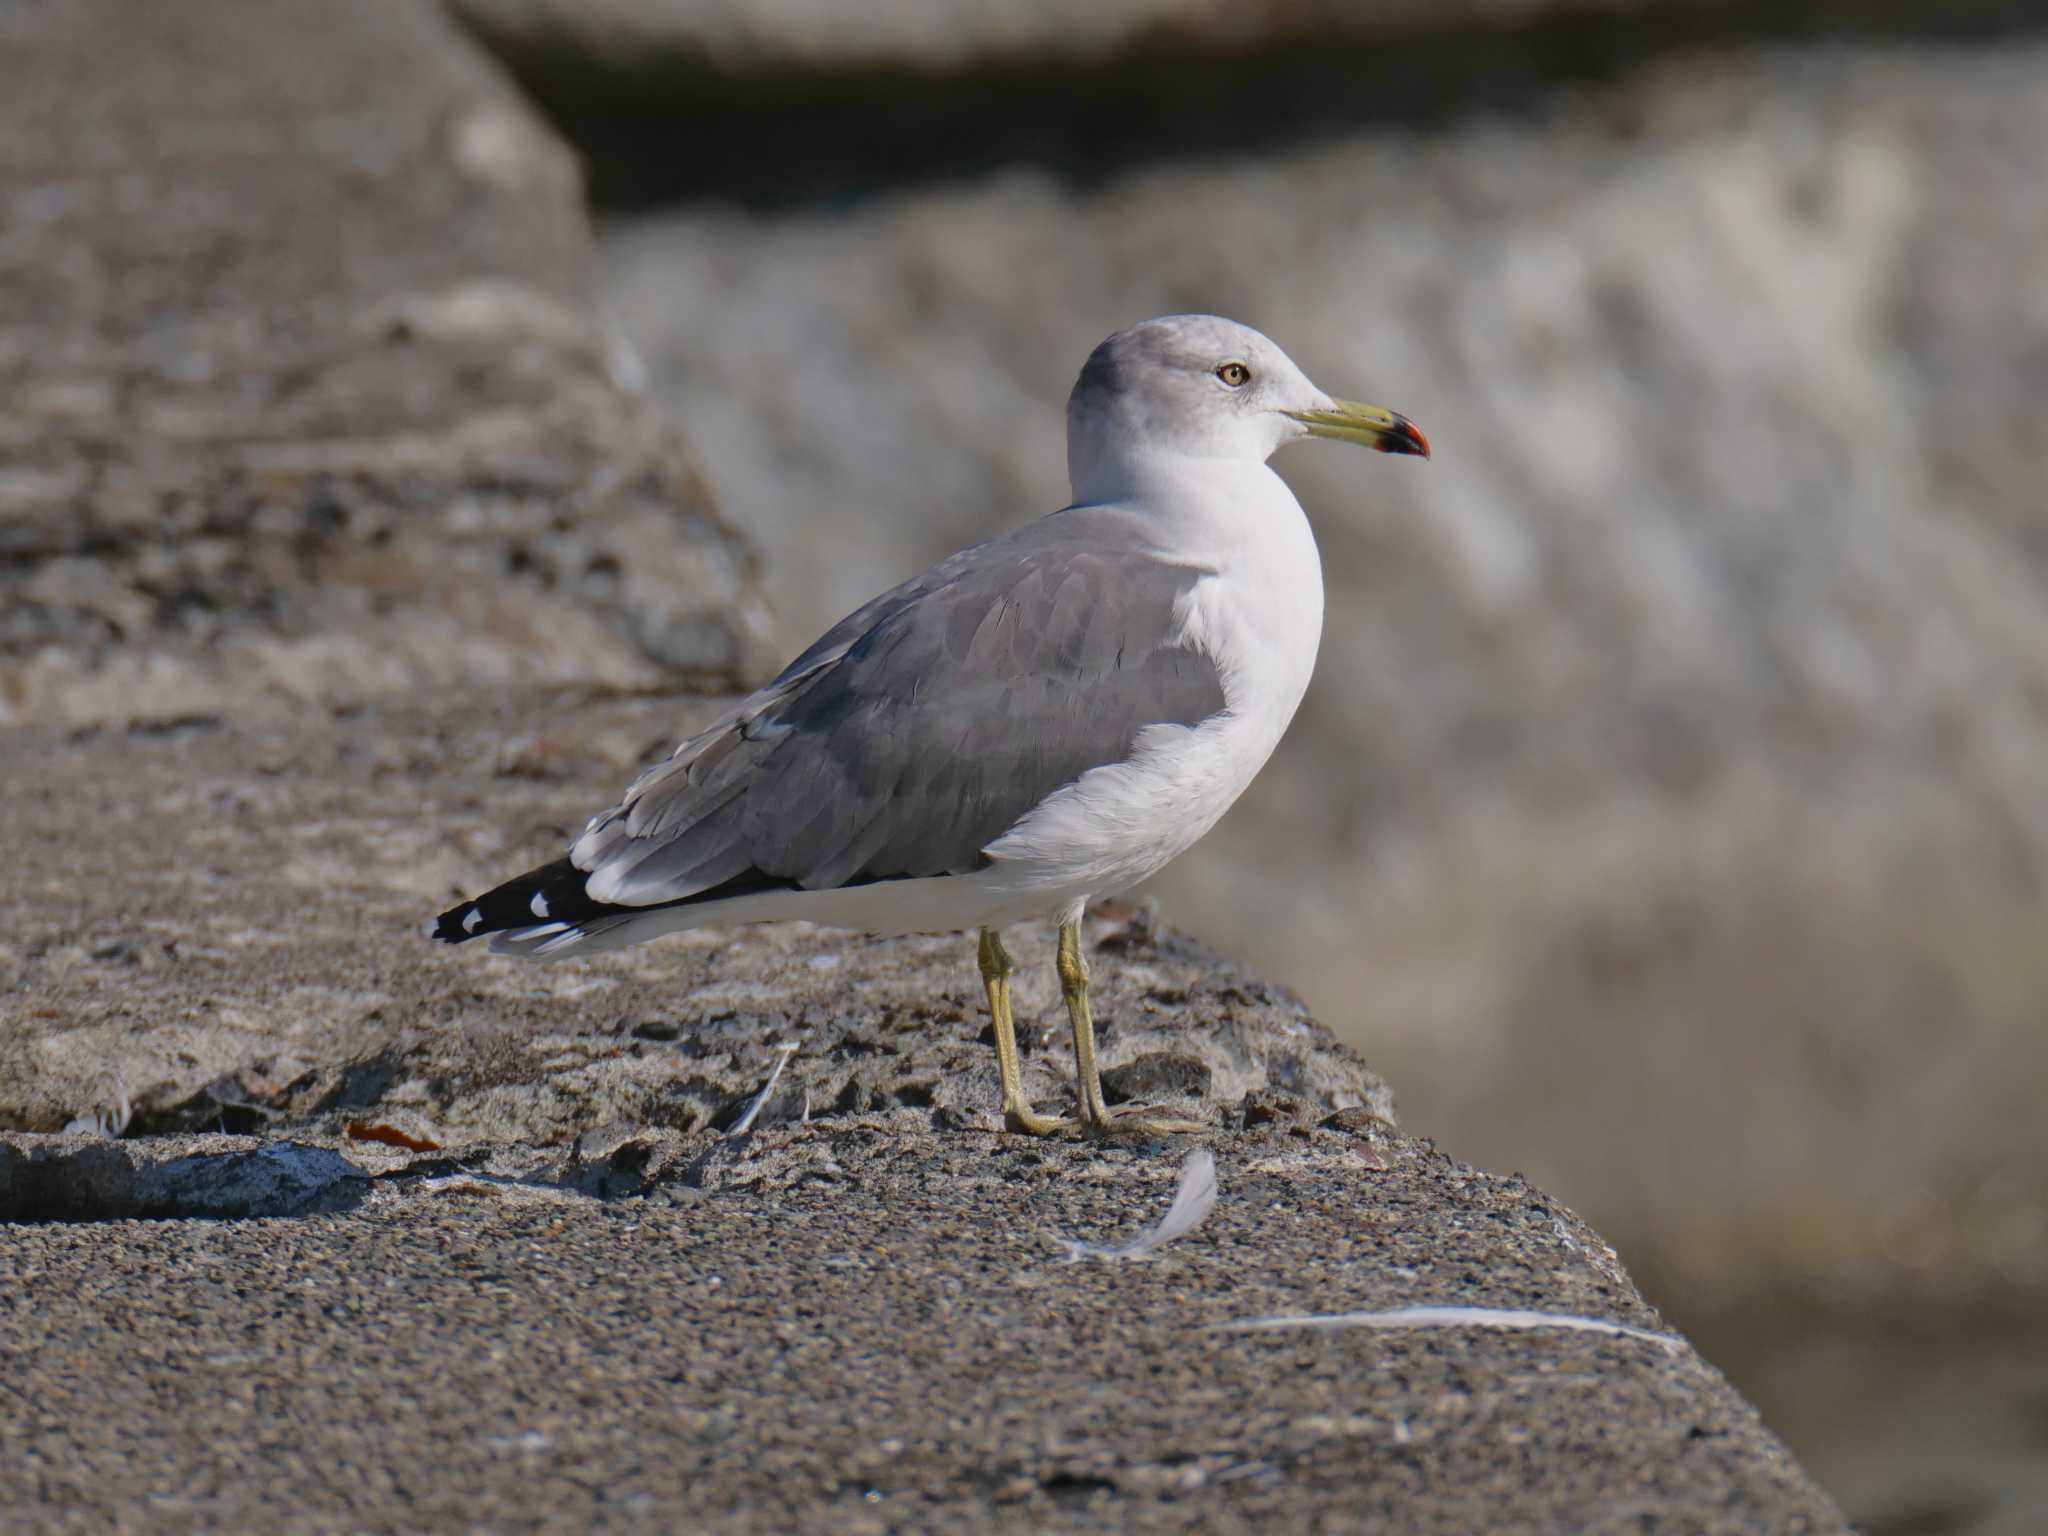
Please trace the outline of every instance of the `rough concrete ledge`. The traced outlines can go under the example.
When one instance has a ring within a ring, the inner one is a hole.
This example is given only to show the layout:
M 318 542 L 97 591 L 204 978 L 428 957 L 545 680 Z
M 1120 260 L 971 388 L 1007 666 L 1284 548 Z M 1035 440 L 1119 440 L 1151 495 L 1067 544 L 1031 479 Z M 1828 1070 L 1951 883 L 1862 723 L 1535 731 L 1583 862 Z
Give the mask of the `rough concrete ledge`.
M 353 1215 L 14 1228 L 0 1249 L 0 1307 L 17 1362 L 10 1382 L 34 1408 L 31 1461 L 0 1462 L 0 1494 L 17 1510 L 34 1498 L 95 1526 L 150 1519 L 166 1474 L 197 1485 L 180 1508 L 216 1528 L 601 1529 L 928 1531 L 1163 1530 L 1826 1532 L 1846 1527 L 1726 1383 L 1643 1304 L 1598 1236 L 1521 1181 L 1468 1169 L 1373 1121 L 1260 1127 L 1212 1137 L 1222 1190 L 1210 1217 L 1148 1262 L 1065 1262 L 1060 1238 L 1112 1244 L 1156 1220 L 1171 1199 L 1184 1151 L 927 1130 L 908 1111 L 751 1131 L 641 1134 L 550 1154 L 525 1173 L 484 1171 L 402 1153 Z M 622 1198 L 590 1194 L 589 1173 L 650 1152 Z M 192 1143 L 172 1138 L 172 1165 L 192 1162 Z

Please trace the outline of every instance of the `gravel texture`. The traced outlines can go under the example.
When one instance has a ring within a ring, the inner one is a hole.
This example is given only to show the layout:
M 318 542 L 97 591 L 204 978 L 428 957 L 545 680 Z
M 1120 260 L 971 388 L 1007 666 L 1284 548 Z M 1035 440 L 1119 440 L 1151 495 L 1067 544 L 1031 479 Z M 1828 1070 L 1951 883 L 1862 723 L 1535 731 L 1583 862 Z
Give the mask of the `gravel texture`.
M 1539 1328 L 1219 1334 L 1211 1326 L 1255 1317 L 1437 1303 L 1578 1311 L 1658 1330 L 1598 1237 L 1519 1180 L 1483 1175 L 1375 1126 L 1265 1127 L 1216 1140 L 1223 1192 L 1211 1219 L 1147 1264 L 1063 1263 L 1054 1237 L 1118 1238 L 1164 1210 L 1180 1160 L 1174 1149 L 1032 1144 L 979 1131 L 932 1134 L 906 1113 L 756 1131 L 704 1185 L 678 1180 L 642 1197 L 599 1202 L 545 1180 L 387 1174 L 355 1212 L 296 1220 L 135 1222 L 11 1228 L 0 1246 L 0 1318 L 9 1346 L 0 1506 L 47 1529 L 510 1530 L 1147 1530 L 1833 1532 L 1847 1528 L 1715 1371 L 1684 1346 Z

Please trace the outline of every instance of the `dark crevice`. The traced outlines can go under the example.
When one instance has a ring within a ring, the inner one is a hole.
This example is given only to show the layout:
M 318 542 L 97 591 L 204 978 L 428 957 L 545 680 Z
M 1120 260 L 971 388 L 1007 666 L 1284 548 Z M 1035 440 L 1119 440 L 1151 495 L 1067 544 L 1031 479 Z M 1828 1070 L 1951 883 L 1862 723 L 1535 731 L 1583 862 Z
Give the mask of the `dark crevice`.
M 238 1135 L 259 1135 L 265 1133 L 276 1118 L 277 1106 L 254 1101 L 233 1075 L 223 1075 L 183 1098 L 169 1104 L 146 1100 L 135 1106 L 125 1132 L 133 1137 L 204 1132 Z
M 614 54 L 569 31 L 493 29 L 479 17 L 464 18 L 586 160 L 593 202 L 615 212 L 709 199 L 762 209 L 846 204 L 907 187 L 969 179 L 1007 168 L 1033 168 L 1083 187 L 1152 163 L 1246 153 L 1372 128 L 1437 126 L 1476 114 L 1531 114 L 1565 90 L 1616 82 L 1667 56 L 1768 46 L 1858 42 L 1959 44 L 2048 30 L 2048 11 L 2035 0 L 1956 0 L 1936 6 L 1897 0 L 1796 0 L 1702 4 L 1647 7 L 1633 14 L 1556 14 L 1519 27 L 1449 26 L 1384 34 L 1300 32 L 1233 47 L 1167 32 L 1140 37 L 1098 59 L 1045 54 L 982 58 L 945 71 L 879 63 L 725 69 L 694 47 L 654 39 Z
M 89 1223 L 129 1219 L 240 1219 L 307 1216 L 355 1209 L 369 1194 L 370 1176 L 334 1151 L 288 1142 L 271 1142 L 252 1149 L 200 1153 L 154 1162 L 132 1147 L 108 1140 L 81 1140 L 26 1149 L 0 1143 L 0 1223 Z
M 1041 1491 L 1057 1505 L 1085 1505 L 1104 1495 L 1113 1497 L 1121 1491 L 1113 1479 L 1097 1474 L 1069 1471 L 1056 1471 L 1039 1480 Z

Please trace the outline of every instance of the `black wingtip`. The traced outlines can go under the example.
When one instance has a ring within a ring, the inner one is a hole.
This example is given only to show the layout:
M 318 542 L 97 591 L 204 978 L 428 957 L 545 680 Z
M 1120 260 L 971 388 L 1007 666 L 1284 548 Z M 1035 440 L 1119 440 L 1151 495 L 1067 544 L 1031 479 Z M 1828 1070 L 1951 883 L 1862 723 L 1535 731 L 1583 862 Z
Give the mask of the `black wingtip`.
M 551 921 L 575 922 L 608 910 L 590 901 L 584 890 L 586 875 L 566 857 L 528 871 L 472 900 L 443 912 L 428 931 L 429 937 L 452 945 L 500 931 Z
M 574 927 L 609 917 L 654 909 L 596 902 L 588 895 L 586 873 L 565 857 L 526 872 L 472 900 L 450 908 L 422 929 L 428 938 L 455 945 L 503 931 L 550 923 Z M 654 907 L 676 907 L 771 891 L 800 890 L 795 881 L 750 869 L 719 884 Z M 867 884 L 876 877 L 858 876 L 846 883 L 853 885 Z
M 479 905 L 475 903 L 465 903 L 441 914 L 427 930 L 427 937 L 447 943 L 458 944 L 478 936 L 481 930 Z M 471 929 L 463 926 L 474 917 L 480 920 Z

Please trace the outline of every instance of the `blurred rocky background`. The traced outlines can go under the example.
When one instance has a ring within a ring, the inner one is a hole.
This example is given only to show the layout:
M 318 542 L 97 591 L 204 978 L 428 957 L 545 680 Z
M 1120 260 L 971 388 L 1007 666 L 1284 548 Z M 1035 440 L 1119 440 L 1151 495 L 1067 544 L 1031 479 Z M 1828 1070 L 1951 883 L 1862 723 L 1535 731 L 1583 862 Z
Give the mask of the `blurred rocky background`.
M 1696 0 L 1006 4 L 464 0 L 456 7 L 581 150 L 605 226 L 599 260 L 627 366 L 687 425 L 722 510 L 764 551 L 785 648 L 933 556 L 1063 502 L 1062 400 L 1080 359 L 1108 330 L 1160 311 L 1214 309 L 1267 329 L 1328 389 L 1397 406 L 1427 427 L 1438 454 L 1429 466 L 1306 447 L 1280 461 L 1318 526 L 1331 582 L 1323 662 L 1295 732 L 1241 807 L 1156 890 L 1171 916 L 1290 982 L 1398 1086 L 1405 1118 L 1479 1164 L 1522 1170 L 1579 1205 L 1871 1533 L 2032 1533 L 2048 1512 L 2048 146 L 2048 9 L 2036 4 Z

